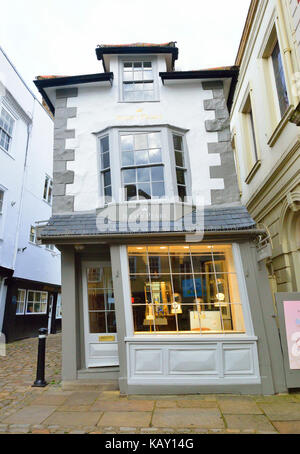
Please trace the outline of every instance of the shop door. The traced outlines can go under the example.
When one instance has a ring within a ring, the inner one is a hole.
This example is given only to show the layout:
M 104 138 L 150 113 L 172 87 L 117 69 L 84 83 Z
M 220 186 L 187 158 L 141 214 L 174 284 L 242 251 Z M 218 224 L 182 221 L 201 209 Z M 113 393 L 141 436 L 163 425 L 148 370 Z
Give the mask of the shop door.
M 287 388 L 292 389 L 300 388 L 300 293 L 275 293 L 281 343 Z
M 85 335 L 85 341 L 86 367 L 100 367 L 115 366 L 119 365 L 115 309 L 111 267 L 109 262 L 87 262 L 83 264 L 83 270 L 82 274 L 83 280 L 84 327 Z

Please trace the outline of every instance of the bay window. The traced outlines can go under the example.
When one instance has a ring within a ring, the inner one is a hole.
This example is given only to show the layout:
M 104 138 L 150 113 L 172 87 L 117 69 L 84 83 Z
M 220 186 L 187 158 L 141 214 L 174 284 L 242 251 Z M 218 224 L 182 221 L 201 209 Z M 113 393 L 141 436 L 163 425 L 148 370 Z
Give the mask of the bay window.
M 233 258 L 231 245 L 177 245 L 175 246 L 129 246 L 128 250 L 131 290 L 131 297 L 134 325 L 134 333 L 139 334 L 154 333 L 177 334 L 208 334 L 245 333 L 243 313 Z

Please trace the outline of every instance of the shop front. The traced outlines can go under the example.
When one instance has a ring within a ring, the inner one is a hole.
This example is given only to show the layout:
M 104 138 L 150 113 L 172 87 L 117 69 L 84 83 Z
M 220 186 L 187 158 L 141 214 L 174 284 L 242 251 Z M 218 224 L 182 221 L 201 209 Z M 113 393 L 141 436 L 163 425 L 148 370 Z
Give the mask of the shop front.
M 251 243 L 205 242 L 198 244 L 159 242 L 150 243 L 145 242 L 137 244 L 121 244 L 82 246 L 82 251 L 70 251 L 78 268 L 74 275 L 80 279 L 75 283 L 82 300 L 75 311 L 78 316 L 74 322 L 77 327 L 76 334 L 72 333 L 75 345 L 81 338 L 81 345 L 67 349 L 68 361 L 63 359 L 65 381 L 85 379 L 95 379 L 106 383 L 114 380 L 123 394 L 136 394 L 207 393 L 222 392 L 247 393 L 274 392 L 272 372 L 266 362 L 268 341 L 266 332 L 262 332 L 261 294 L 259 289 L 247 281 L 253 258 Z M 68 334 L 72 328 L 72 317 L 68 318 L 68 311 L 73 312 L 69 304 L 64 306 L 66 319 L 69 323 L 63 321 L 63 345 L 70 341 Z M 73 377 L 69 367 L 73 353 L 76 357 Z M 264 271 L 257 268 L 255 278 L 259 280 L 259 274 L 264 277 Z M 265 303 L 269 296 L 265 292 Z

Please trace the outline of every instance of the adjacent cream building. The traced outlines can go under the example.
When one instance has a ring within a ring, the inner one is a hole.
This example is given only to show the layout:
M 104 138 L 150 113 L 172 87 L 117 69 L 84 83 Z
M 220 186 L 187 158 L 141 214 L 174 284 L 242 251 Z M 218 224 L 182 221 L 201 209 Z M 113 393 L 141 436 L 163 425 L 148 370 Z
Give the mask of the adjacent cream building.
M 300 40 L 300 6 L 297 0 L 252 0 L 235 64 L 241 68 L 231 111 L 231 124 L 232 144 L 234 148 L 242 203 L 246 206 L 258 225 L 267 230 L 271 247 L 271 253 L 267 261 L 269 277 L 273 292 L 300 292 L 300 132 L 299 128 L 300 66 L 299 44 Z

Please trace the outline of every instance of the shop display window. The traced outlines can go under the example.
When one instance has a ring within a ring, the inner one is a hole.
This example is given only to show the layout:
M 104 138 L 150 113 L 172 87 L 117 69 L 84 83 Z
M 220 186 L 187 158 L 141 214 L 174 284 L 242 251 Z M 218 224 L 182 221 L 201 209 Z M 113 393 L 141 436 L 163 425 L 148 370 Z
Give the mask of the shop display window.
M 238 286 L 231 245 L 207 245 L 195 246 L 177 245 L 175 246 L 132 246 L 128 248 L 132 311 L 133 309 L 134 330 L 136 334 L 155 333 L 188 333 L 193 334 L 244 333 L 245 331 L 242 306 Z

